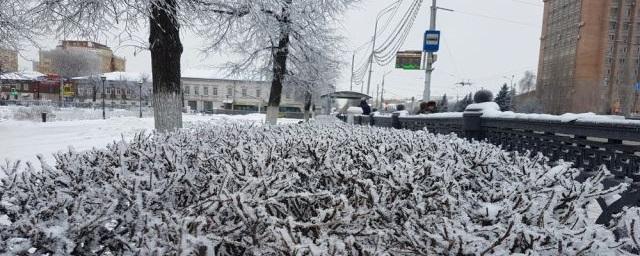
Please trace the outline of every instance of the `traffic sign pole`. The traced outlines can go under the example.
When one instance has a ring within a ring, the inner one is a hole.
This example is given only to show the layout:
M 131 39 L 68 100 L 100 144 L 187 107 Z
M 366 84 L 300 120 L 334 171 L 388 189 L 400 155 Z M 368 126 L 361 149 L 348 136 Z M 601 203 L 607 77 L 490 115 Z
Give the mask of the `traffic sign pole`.
M 427 61 L 425 78 L 425 82 L 423 94 L 423 101 L 426 102 L 430 101 L 431 95 L 431 82 L 433 69 L 433 65 L 435 61 L 434 58 L 435 54 L 432 52 L 427 53 Z M 430 22 L 429 31 L 435 31 L 436 27 L 437 2 L 437 0 L 432 0 L 432 3 L 430 17 Z

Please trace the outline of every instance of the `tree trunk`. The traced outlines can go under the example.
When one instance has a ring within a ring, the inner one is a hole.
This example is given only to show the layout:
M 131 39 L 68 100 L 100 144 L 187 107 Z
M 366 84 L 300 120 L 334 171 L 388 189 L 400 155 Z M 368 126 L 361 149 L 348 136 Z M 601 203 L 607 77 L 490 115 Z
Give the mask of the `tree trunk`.
M 312 100 L 312 94 L 308 91 L 306 92 L 305 93 L 305 98 L 304 113 L 304 117 L 305 121 L 309 121 L 311 115 L 310 112 Z
M 287 72 L 287 60 L 289 52 L 290 34 L 290 29 L 291 29 L 289 17 L 289 6 L 292 2 L 292 0 L 287 0 L 282 12 L 282 16 L 279 24 L 280 28 L 280 38 L 277 47 L 274 52 L 275 58 L 273 66 L 273 76 L 266 117 L 267 124 L 276 125 L 280 106 L 283 82 Z
M 177 5 L 176 0 L 166 0 L 162 1 L 151 1 L 161 6 L 152 5 L 151 9 L 150 26 L 150 35 L 149 39 L 152 64 L 153 86 L 153 99 L 155 128 L 159 131 L 164 132 L 182 128 L 182 100 L 180 79 L 181 77 L 180 62 L 183 49 L 180 39 L 178 19 L 176 19 L 177 13 Z
M 92 99 L 93 103 L 95 103 L 97 99 L 97 90 L 95 82 L 93 85 L 92 95 Z

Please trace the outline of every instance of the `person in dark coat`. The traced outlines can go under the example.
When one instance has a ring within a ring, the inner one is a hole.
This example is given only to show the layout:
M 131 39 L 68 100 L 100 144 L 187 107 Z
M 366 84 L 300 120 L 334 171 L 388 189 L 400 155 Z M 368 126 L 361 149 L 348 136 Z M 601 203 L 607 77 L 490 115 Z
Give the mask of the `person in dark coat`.
M 437 103 L 434 101 L 430 101 L 428 102 L 423 102 L 420 104 L 420 108 L 417 114 L 430 114 L 437 113 Z
M 360 103 L 360 107 L 361 107 L 363 111 L 363 115 L 370 115 L 371 113 L 371 108 L 367 102 L 366 99 L 362 99 Z

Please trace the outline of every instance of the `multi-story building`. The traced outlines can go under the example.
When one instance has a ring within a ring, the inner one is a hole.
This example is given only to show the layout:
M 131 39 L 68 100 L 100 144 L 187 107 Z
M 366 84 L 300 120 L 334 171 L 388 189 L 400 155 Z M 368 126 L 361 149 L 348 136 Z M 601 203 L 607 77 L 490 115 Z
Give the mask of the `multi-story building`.
M 538 74 L 537 93 L 545 112 L 553 113 L 580 112 L 594 112 L 604 114 L 620 114 L 629 115 L 640 111 L 638 99 L 640 76 L 640 0 L 544 0 L 544 14 Z
M 18 70 L 18 52 L 16 51 L 11 50 L 3 49 L 0 48 L 0 73 L 17 72 Z
M 206 76 L 190 75 L 183 75 L 182 80 L 182 86 L 184 98 L 184 105 L 193 111 L 202 112 L 208 112 L 217 109 L 226 109 L 256 111 L 260 110 L 265 111 L 268 102 L 271 84 L 271 82 L 259 81 L 219 79 L 214 79 Z M 281 104 L 280 112 L 302 112 L 304 105 L 304 96 L 298 91 L 291 88 L 284 88 Z
M 46 51 L 40 51 L 39 55 L 40 55 L 38 62 L 34 64 L 39 72 L 47 74 L 48 73 L 57 73 L 54 69 L 57 52 L 61 50 L 71 50 L 75 52 L 87 53 L 86 57 L 88 61 L 96 61 L 100 63 L 95 63 L 98 69 L 98 73 L 124 72 L 126 68 L 126 59 L 114 55 L 112 50 L 105 45 L 89 41 L 72 41 L 64 40 L 54 50 Z M 86 76 L 91 74 L 82 74 Z
M 105 100 L 106 104 L 124 106 L 128 105 L 137 106 L 141 101 L 143 106 L 150 106 L 152 98 L 152 84 L 151 79 L 147 78 L 142 73 L 122 72 L 114 72 L 90 76 L 73 78 L 72 82 L 74 90 L 74 101 L 83 103 L 101 102 L 103 90 L 103 83 L 101 77 L 105 76 L 104 86 Z

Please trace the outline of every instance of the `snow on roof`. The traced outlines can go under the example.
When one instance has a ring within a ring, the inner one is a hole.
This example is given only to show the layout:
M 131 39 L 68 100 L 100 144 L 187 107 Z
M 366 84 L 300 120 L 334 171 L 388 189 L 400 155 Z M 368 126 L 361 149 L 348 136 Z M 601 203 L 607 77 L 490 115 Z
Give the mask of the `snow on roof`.
M 239 76 L 230 77 L 223 69 L 181 69 L 181 78 L 192 79 L 198 79 L 221 80 L 231 81 L 254 82 L 262 82 L 264 83 L 269 81 L 260 80 L 260 79 L 257 80 L 251 77 L 245 77 L 241 75 Z
M 107 81 L 122 81 L 137 82 L 141 80 L 145 74 L 137 72 L 113 72 L 109 73 L 105 73 L 93 76 L 96 77 L 100 77 L 105 76 L 107 79 Z M 74 80 L 87 79 L 91 76 L 85 76 L 83 77 L 77 77 L 73 78 Z M 148 80 L 151 80 L 151 76 L 149 76 Z
M 38 72 L 30 71 L 25 71 L 23 72 L 15 72 L 2 74 L 0 77 L 4 80 L 37 80 L 38 78 L 47 76 L 43 74 Z
M 34 71 L 25 71 L 20 73 L 25 77 L 35 80 L 42 77 L 45 77 L 46 75 L 42 73 Z

